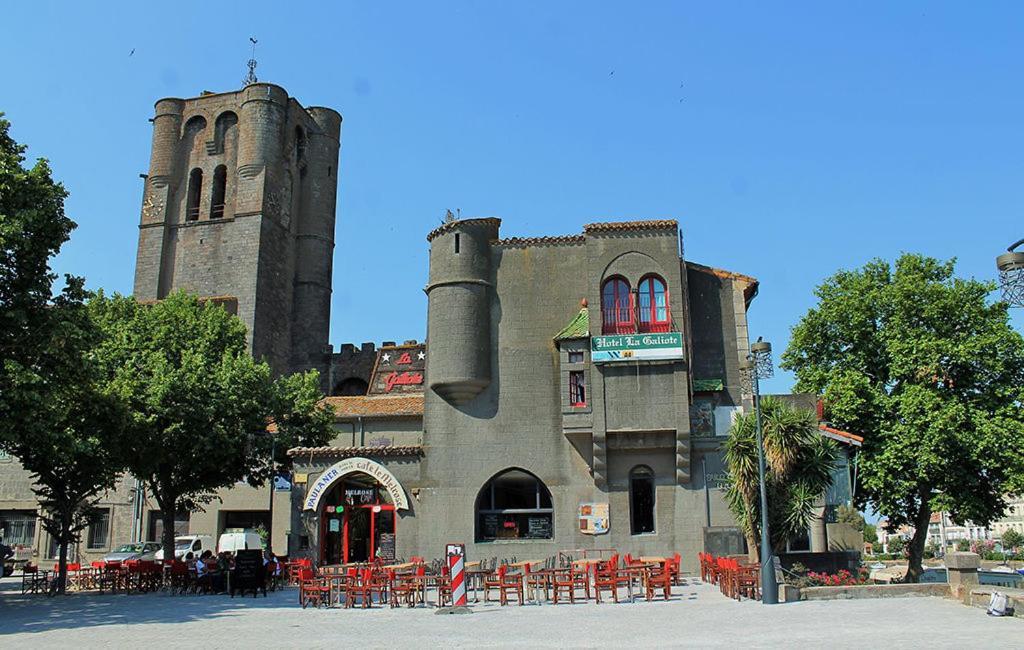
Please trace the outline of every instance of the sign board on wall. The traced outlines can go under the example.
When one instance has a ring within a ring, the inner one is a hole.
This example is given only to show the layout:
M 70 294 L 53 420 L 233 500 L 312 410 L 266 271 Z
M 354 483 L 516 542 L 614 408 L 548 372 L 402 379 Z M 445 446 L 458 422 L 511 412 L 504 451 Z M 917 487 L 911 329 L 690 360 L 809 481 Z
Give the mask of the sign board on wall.
M 369 395 L 388 395 L 406 393 L 422 393 L 425 369 L 425 344 L 393 346 L 383 347 L 379 350 L 368 391 Z
M 309 488 L 304 504 L 303 510 L 317 510 L 323 496 L 336 481 L 349 474 L 356 473 L 364 473 L 375 479 L 383 489 L 387 491 L 392 503 L 400 510 L 407 510 L 409 506 L 405 492 L 398 480 L 389 470 L 382 465 L 372 460 L 365 458 L 357 457 L 343 460 L 335 464 L 322 473 Z
M 683 359 L 683 341 L 681 332 L 668 332 L 664 333 L 591 336 L 591 358 L 596 363 Z
M 607 534 L 610 528 L 609 517 L 609 503 L 582 503 L 579 507 L 579 518 L 580 532 L 584 534 L 593 535 Z

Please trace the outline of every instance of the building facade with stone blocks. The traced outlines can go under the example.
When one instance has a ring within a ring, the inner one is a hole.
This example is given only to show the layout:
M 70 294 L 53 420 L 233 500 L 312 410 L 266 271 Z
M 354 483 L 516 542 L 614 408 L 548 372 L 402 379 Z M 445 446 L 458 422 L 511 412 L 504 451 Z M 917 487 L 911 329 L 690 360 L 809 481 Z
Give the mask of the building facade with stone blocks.
M 414 377 L 422 399 L 422 416 L 390 414 L 378 380 L 371 380 L 369 405 L 338 402 L 339 435 L 329 448 L 292 450 L 296 475 L 305 487 L 294 526 L 305 529 L 302 545 L 320 561 L 351 561 L 379 555 L 378 533 L 385 539 L 384 555 L 438 557 L 447 542 L 465 542 L 470 556 L 549 557 L 564 549 L 619 548 L 639 556 L 681 552 L 685 566 L 694 563 L 705 526 L 735 526 L 721 494 L 725 473 L 720 446 L 733 418 L 751 399 L 741 388 L 739 365 L 748 350 L 746 311 L 758 288 L 755 279 L 683 259 L 678 224 L 670 220 L 589 224 L 576 236 L 501 239 L 498 218 L 451 220 L 427 236 L 431 247 L 428 284 L 428 332 L 423 371 L 398 365 L 387 376 Z M 368 471 L 401 488 L 395 494 L 363 479 Z M 364 407 L 373 412 L 352 429 Z

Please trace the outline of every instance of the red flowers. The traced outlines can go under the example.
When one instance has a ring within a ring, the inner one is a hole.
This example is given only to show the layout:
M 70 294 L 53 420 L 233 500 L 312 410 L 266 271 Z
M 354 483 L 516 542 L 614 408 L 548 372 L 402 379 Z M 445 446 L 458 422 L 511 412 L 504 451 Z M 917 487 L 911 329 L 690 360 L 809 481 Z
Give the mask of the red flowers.
M 865 584 L 868 579 L 868 572 L 866 568 L 860 567 L 856 574 L 844 569 L 840 570 L 833 574 L 813 572 L 808 572 L 807 577 L 815 586 L 851 586 Z

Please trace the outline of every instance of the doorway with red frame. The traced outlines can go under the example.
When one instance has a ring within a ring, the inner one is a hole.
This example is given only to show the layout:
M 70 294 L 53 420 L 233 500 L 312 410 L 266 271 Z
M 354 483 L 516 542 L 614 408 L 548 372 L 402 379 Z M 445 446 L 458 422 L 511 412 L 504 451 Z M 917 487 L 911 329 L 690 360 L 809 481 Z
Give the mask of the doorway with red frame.
M 337 482 L 325 496 L 321 507 L 319 560 L 321 565 L 368 562 L 380 556 L 384 561 L 393 559 L 394 554 L 397 517 L 395 507 L 389 500 L 387 491 L 381 488 L 377 481 L 368 475 L 359 473 L 346 476 Z

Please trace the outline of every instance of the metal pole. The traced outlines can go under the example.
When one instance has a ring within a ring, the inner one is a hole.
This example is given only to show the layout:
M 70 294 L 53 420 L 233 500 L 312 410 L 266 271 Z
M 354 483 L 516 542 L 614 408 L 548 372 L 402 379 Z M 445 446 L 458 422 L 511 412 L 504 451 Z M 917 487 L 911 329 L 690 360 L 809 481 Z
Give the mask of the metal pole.
M 701 461 L 703 478 L 706 513 L 706 526 L 711 527 L 711 510 L 706 468 L 706 456 L 702 454 Z
M 268 530 L 267 549 L 273 553 L 273 524 L 274 502 L 276 474 L 275 468 L 276 466 L 276 438 L 272 437 L 271 456 L 271 467 L 269 485 Z
M 770 541 L 768 507 L 765 478 L 766 474 L 762 429 L 759 390 L 759 377 L 758 379 L 756 366 L 753 373 L 754 400 L 756 423 L 756 433 L 758 449 L 761 511 L 761 596 L 763 604 L 778 604 L 778 588 Z

